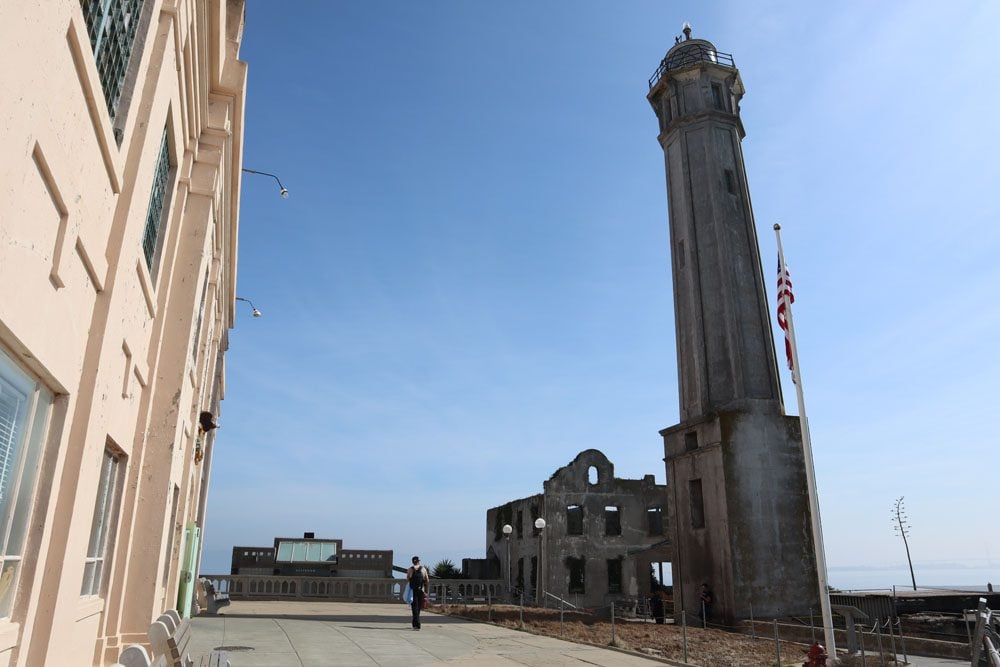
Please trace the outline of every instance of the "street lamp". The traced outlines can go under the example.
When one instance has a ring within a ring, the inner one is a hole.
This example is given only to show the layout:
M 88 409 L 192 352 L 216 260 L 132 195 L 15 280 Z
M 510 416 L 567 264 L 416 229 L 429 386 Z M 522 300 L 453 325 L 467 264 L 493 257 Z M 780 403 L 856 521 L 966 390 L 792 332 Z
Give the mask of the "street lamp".
M 248 303 L 252 309 L 252 315 L 254 318 L 258 318 L 262 316 L 262 312 L 256 308 L 250 300 L 242 297 L 237 297 L 235 297 L 235 301 L 242 301 Z
M 535 520 L 534 525 L 538 532 L 539 539 L 538 556 L 538 563 L 536 575 L 537 581 L 536 580 L 537 588 L 536 592 L 537 602 L 540 604 L 544 602 L 543 598 L 544 548 L 543 531 L 546 525 L 546 521 L 540 517 Z
M 270 173 L 253 170 L 252 169 L 242 168 L 243 172 L 255 174 L 260 175 L 264 175 L 275 179 L 279 186 L 280 190 L 280 194 L 283 199 L 287 199 L 289 195 L 288 189 L 283 186 L 279 178 L 275 175 Z
M 506 539 L 506 581 L 508 594 L 510 593 L 511 583 L 511 570 L 510 547 L 510 538 L 513 531 L 512 525 L 506 524 L 502 526 L 502 531 Z

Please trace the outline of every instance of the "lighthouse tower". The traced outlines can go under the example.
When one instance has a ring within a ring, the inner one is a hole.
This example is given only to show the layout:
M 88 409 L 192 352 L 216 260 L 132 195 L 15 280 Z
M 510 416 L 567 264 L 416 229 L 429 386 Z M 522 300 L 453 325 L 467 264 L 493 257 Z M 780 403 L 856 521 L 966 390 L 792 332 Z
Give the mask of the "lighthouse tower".
M 731 55 L 719 52 L 711 42 L 691 38 L 691 26 L 685 25 L 684 36 L 670 49 L 649 82 L 648 99 L 659 120 L 659 142 L 665 154 L 676 331 L 680 423 L 662 430 L 674 542 L 673 578 L 676 610 L 700 611 L 699 591 L 707 583 L 714 597 L 711 621 L 729 622 L 752 614 L 759 618 L 801 614 L 818 607 L 815 555 L 812 544 L 806 477 L 799 420 L 785 415 L 741 143 L 745 134 L 739 111 L 745 88 Z

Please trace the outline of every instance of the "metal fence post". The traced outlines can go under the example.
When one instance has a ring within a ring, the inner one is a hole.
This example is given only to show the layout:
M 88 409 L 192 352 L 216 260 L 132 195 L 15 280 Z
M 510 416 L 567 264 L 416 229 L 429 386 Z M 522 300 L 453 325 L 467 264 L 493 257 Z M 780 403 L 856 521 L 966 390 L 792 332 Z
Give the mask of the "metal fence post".
M 865 644 L 865 626 L 863 623 L 860 627 L 860 648 L 862 659 L 862 664 L 867 665 L 866 657 Z
M 782 667 L 780 645 L 778 629 L 778 624 L 777 619 L 773 619 L 773 628 L 775 644 L 776 652 L 777 663 L 777 667 Z
M 881 622 L 880 618 L 876 618 L 875 627 L 876 634 L 877 638 L 877 645 L 879 653 L 879 663 L 880 667 L 884 667 L 884 657 L 882 640 L 881 627 Z
M 520 596 L 520 605 L 519 609 L 520 623 L 521 630 L 524 628 L 524 618 L 523 614 L 524 610 L 524 595 L 522 590 Z
M 615 605 L 613 601 L 611 607 L 611 643 L 613 646 L 616 645 L 615 627 Z
M 564 606 L 562 598 L 560 598 L 560 607 L 559 611 L 560 615 L 560 636 L 563 636 L 564 632 Z
M 897 630 L 901 641 L 901 645 L 904 656 L 904 664 L 909 662 L 907 653 L 905 645 L 905 638 L 902 631 L 901 618 L 897 617 L 897 623 L 898 627 Z
M 705 608 L 705 604 L 703 600 L 701 602 L 701 613 L 702 625 L 703 629 L 707 628 L 707 616 Z
M 488 616 L 488 620 L 492 623 L 492 601 L 490 593 L 487 588 L 487 594 Z
M 755 623 L 753 612 L 752 603 L 749 606 L 750 613 L 751 629 L 752 638 L 755 640 L 757 639 Z
M 682 610 L 681 614 L 682 622 L 682 633 L 683 655 L 683 660 L 686 664 L 688 661 L 688 652 L 686 626 L 686 611 Z
M 893 631 L 892 624 L 892 619 L 890 618 L 887 622 L 889 632 L 890 636 L 890 643 L 893 656 L 894 664 L 896 660 L 896 652 L 895 635 Z
M 813 609 L 814 608 L 810 607 L 810 618 L 811 640 L 814 645 L 816 642 L 815 631 L 814 616 Z

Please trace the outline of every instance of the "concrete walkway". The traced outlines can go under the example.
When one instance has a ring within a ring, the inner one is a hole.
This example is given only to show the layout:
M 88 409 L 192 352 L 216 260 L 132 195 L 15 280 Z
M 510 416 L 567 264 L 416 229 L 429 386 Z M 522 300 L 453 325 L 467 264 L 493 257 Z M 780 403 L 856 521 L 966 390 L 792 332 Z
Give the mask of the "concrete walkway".
M 219 647 L 227 647 L 233 667 L 387 666 L 410 667 L 429 665 L 474 665 L 488 667 L 537 666 L 582 667 L 633 667 L 659 665 L 664 663 L 608 649 L 587 646 L 490 625 L 424 612 L 421 631 L 413 631 L 410 626 L 409 608 L 401 604 L 340 603 L 336 602 L 275 602 L 234 602 L 218 616 L 205 616 L 192 619 L 193 637 L 188 649 L 195 659 Z

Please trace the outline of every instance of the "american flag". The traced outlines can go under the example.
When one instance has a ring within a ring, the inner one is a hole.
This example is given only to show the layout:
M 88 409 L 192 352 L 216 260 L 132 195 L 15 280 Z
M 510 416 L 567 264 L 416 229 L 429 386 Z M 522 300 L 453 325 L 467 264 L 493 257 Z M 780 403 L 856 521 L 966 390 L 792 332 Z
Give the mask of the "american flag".
M 778 289 L 777 294 L 778 303 L 777 308 L 777 317 L 780 328 L 784 331 L 785 337 L 785 346 L 787 363 L 790 370 L 795 371 L 793 361 L 792 348 L 786 316 L 786 302 L 785 295 L 787 295 L 787 305 L 794 303 L 794 295 L 792 289 L 792 284 L 787 267 L 783 262 L 779 254 L 778 261 L 778 276 L 777 285 Z

